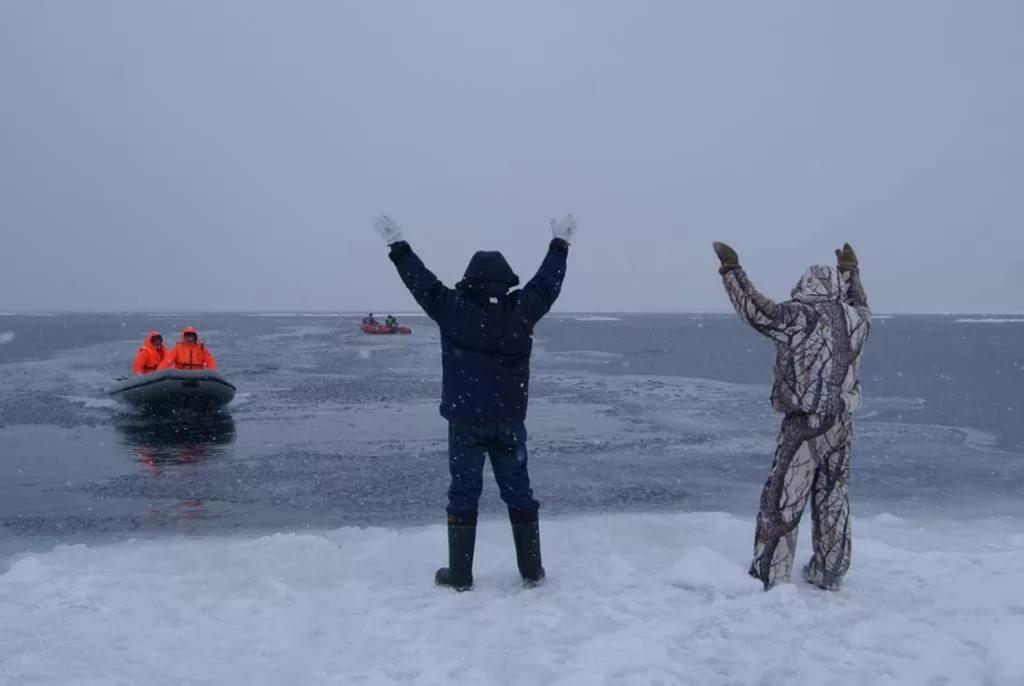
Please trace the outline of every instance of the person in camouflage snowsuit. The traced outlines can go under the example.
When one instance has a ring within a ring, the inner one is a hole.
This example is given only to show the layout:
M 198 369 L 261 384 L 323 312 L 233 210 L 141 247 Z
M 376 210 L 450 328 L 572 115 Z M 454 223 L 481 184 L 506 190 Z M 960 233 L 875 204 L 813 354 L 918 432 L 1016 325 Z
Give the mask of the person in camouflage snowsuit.
M 802 572 L 807 582 L 826 590 L 837 590 L 850 565 L 851 539 L 847 490 L 853 430 L 852 413 L 861 408 L 860 359 L 870 331 L 871 315 L 861 281 L 857 256 L 849 244 L 837 252 L 838 266 L 811 266 L 793 291 L 791 300 L 777 304 L 757 291 L 740 265 L 737 253 L 725 243 L 713 245 L 722 265 L 720 270 L 728 296 L 741 318 L 776 344 L 775 380 L 772 393 L 773 408 L 784 415 L 772 470 L 763 490 L 757 522 L 754 558 L 749 574 L 763 582 L 766 590 L 790 579 L 797 542 L 797 528 L 809 498 L 813 520 L 813 556 Z

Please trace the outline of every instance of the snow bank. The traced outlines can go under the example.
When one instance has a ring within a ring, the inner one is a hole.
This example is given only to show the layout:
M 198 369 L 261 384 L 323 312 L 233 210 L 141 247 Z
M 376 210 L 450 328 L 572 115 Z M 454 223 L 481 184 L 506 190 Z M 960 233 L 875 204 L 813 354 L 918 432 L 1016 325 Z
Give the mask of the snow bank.
M 1020 520 L 984 520 L 966 523 L 906 521 L 890 516 L 858 521 L 854 569 L 843 592 L 831 595 L 797 584 L 765 594 L 745 574 L 753 523 L 722 514 L 592 516 L 544 523 L 545 561 L 551 578 L 540 590 L 524 591 L 517 582 L 508 525 L 497 521 L 481 524 L 475 592 L 461 595 L 432 588 L 432 572 L 444 556 L 444 532 L 440 526 L 409 530 L 345 529 L 323 534 L 144 542 L 104 547 L 73 546 L 19 558 L 0 577 L 0 683 L 5 684 L 522 684 L 593 685 L 608 684 L 894 684 L 981 684 L 1013 686 L 1024 683 L 1024 594 L 1024 539 Z

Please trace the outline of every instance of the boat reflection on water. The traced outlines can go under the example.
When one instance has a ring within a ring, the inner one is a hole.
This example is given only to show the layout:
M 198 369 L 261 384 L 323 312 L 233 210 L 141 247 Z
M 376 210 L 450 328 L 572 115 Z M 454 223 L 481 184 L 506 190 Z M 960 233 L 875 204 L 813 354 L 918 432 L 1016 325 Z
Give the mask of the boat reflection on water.
M 227 413 L 179 413 L 172 416 L 122 415 L 116 425 L 122 443 L 151 478 L 159 481 L 153 483 L 154 491 L 147 491 L 161 496 L 151 503 L 147 518 L 158 524 L 169 525 L 174 522 L 202 519 L 208 515 L 206 502 L 201 489 L 195 489 L 197 480 L 201 483 L 203 476 L 196 471 L 205 463 L 224 453 L 235 440 L 236 432 L 234 419 Z
M 124 445 L 132 450 L 140 463 L 155 470 L 170 466 L 196 464 L 214 457 L 235 440 L 236 431 L 234 419 L 228 413 L 178 413 L 169 417 L 158 417 L 138 415 L 126 415 L 121 417 L 116 426 Z

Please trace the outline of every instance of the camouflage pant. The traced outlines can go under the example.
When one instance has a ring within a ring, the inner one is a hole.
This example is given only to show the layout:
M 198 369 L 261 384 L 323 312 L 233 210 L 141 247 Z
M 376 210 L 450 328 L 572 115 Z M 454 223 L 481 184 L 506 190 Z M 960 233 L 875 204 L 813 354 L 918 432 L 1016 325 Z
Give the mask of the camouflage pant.
M 807 502 L 811 499 L 813 522 L 813 556 L 803 572 L 807 581 L 822 588 L 837 590 L 850 565 L 851 539 L 847 491 L 852 435 L 852 416 L 826 417 L 792 413 L 784 418 L 772 471 L 763 490 L 757 522 L 754 558 L 749 574 L 763 582 L 766 590 L 790 579 L 796 549 L 798 526 Z

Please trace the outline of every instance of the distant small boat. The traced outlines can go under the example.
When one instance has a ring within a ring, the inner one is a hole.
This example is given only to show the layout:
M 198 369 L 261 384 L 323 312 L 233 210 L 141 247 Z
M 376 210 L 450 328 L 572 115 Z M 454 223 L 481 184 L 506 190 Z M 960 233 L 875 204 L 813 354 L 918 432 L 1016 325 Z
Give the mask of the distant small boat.
M 236 388 L 224 375 L 215 370 L 187 370 L 167 369 L 148 374 L 126 378 L 116 383 L 109 392 L 112 398 L 130 405 L 154 411 L 197 410 L 213 410 L 223 408 L 235 398 Z
M 379 324 L 362 324 L 360 328 L 364 333 L 372 335 L 383 335 L 406 334 L 411 334 L 413 329 L 403 326 L 390 326 Z

